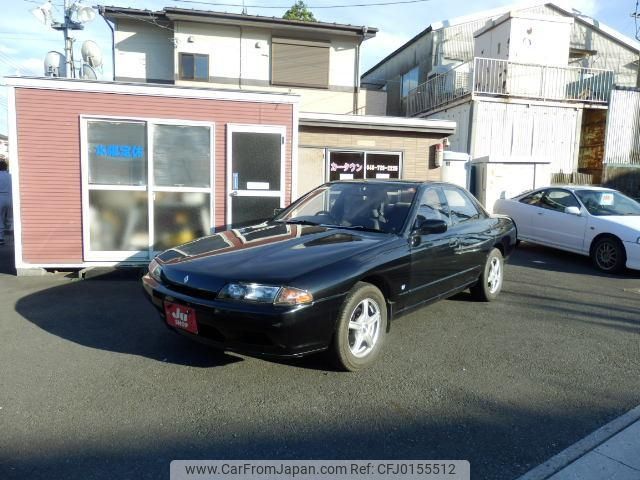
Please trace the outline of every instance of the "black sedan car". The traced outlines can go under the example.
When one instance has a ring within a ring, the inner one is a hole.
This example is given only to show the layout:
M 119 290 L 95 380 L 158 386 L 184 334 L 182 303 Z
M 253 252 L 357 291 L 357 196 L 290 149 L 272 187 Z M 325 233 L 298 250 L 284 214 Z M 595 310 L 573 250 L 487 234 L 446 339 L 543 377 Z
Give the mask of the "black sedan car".
M 370 180 L 334 182 L 320 186 L 268 221 L 251 227 L 227 230 L 163 252 L 152 261 L 143 280 L 145 290 L 170 328 L 189 337 L 228 350 L 264 355 L 301 356 L 328 349 L 339 367 L 354 371 L 370 364 L 380 351 L 393 319 L 410 310 L 469 288 L 477 300 L 494 300 L 502 288 L 504 259 L 511 253 L 516 241 L 516 231 L 510 218 L 489 215 L 467 191 L 454 185 L 444 183 Z

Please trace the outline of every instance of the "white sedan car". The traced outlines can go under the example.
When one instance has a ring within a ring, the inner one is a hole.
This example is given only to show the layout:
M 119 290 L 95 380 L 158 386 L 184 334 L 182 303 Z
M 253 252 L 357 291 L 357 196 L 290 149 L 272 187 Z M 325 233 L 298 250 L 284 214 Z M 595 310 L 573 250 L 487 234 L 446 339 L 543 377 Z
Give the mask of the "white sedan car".
M 524 193 L 511 199 L 498 199 L 493 212 L 511 217 L 516 225 L 518 239 L 529 242 L 590 256 L 597 267 L 605 272 L 616 272 L 625 268 L 640 270 L 640 203 L 612 189 L 588 186 L 552 186 Z

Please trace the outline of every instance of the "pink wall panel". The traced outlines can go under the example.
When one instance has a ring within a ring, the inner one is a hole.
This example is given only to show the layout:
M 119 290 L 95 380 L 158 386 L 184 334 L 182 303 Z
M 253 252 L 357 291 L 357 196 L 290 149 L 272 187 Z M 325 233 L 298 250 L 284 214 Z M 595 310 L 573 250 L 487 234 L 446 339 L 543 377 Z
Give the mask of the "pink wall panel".
M 24 88 L 16 88 L 16 106 L 20 179 L 23 261 L 27 263 L 79 263 L 83 262 L 81 187 L 80 136 L 80 115 L 100 115 L 125 117 L 162 118 L 212 122 L 216 123 L 215 140 L 215 226 L 226 224 L 226 127 L 227 123 L 282 125 L 286 127 L 286 192 L 288 204 L 291 193 L 291 149 L 293 110 L 292 104 L 282 104 L 132 95 L 124 94 L 61 91 Z

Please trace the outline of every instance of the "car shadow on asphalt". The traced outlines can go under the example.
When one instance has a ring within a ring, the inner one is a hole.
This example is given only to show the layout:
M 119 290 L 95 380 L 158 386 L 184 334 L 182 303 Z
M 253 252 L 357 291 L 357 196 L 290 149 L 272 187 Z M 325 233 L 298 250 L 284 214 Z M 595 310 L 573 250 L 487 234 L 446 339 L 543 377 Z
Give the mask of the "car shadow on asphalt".
M 592 263 L 589 257 L 573 253 L 542 246 L 526 242 L 521 242 L 515 252 L 508 260 L 508 264 L 518 266 L 534 268 L 540 270 L 597 276 L 607 278 L 613 278 L 640 279 L 640 271 L 626 270 L 618 274 L 612 274 L 603 272 L 597 269 Z
M 204 368 L 222 366 L 241 361 L 240 357 L 227 354 L 187 339 L 165 327 L 161 318 L 145 297 L 136 269 L 128 272 L 118 271 L 86 280 L 66 281 L 62 284 L 21 297 L 16 301 L 15 310 L 24 318 L 48 333 L 87 347 L 120 353 L 140 356 L 163 362 L 187 366 Z

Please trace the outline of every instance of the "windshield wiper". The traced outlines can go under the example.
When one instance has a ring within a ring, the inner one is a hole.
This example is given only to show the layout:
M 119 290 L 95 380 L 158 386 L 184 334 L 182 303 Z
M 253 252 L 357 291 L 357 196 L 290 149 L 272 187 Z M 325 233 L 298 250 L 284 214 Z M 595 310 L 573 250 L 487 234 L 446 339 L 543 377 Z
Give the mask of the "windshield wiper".
M 369 232 L 381 233 L 385 233 L 385 232 L 379 229 L 378 229 L 367 227 L 360 225 L 346 226 L 342 225 L 326 224 L 322 224 L 320 225 L 324 227 L 337 228 L 352 230 L 357 230 Z
M 318 223 L 307 220 L 299 220 L 293 219 L 291 220 L 280 220 L 277 222 L 281 223 L 290 224 L 305 225 L 316 226 L 320 225 Z

